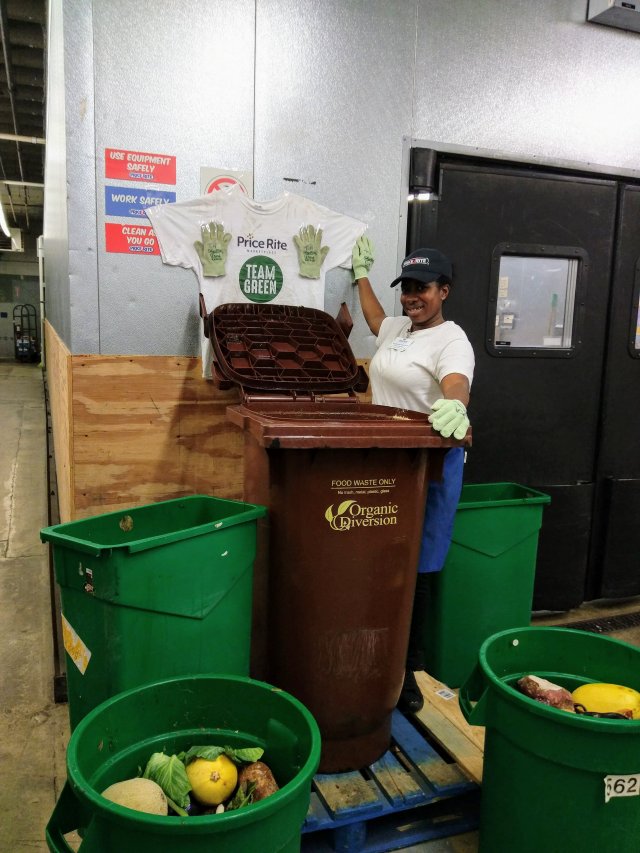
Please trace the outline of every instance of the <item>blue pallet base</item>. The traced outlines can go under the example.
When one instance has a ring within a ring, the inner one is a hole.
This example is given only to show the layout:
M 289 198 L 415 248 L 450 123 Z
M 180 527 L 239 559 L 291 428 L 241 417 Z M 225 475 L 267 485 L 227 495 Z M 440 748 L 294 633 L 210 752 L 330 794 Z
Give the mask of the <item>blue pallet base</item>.
M 465 776 L 455 763 L 449 763 L 429 744 L 424 735 L 397 709 L 392 716 L 392 747 L 374 764 L 360 771 L 340 774 L 319 774 L 314 777 L 310 808 L 303 828 L 302 853 L 322 853 L 329 850 L 338 853 L 384 853 L 429 840 L 476 830 L 479 823 L 479 787 Z

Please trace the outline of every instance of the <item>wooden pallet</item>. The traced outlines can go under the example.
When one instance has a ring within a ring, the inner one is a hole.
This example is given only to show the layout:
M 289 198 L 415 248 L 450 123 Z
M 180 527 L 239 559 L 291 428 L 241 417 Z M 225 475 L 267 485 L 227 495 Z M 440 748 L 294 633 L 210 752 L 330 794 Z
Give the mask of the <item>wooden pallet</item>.
M 415 717 L 435 741 L 445 749 L 470 779 L 480 784 L 482 779 L 485 727 L 469 726 L 460 710 L 457 699 L 457 690 L 452 689 L 424 672 L 416 672 L 416 679 L 425 699 L 424 707 Z
M 319 774 L 314 778 L 310 808 L 303 828 L 302 853 L 321 853 L 325 851 L 339 851 L 343 853 L 382 853 L 428 840 L 466 832 L 478 826 L 479 788 L 450 757 L 430 743 L 428 733 L 420 724 L 416 725 L 396 710 L 392 720 L 392 746 L 380 760 L 361 771 L 341 774 Z

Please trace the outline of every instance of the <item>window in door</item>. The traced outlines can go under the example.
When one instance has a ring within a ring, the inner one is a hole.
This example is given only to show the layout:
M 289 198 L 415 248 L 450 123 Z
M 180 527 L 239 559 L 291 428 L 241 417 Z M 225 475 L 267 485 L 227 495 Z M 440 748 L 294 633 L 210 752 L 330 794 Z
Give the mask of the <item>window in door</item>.
M 503 244 L 494 251 L 489 312 L 488 349 L 494 355 L 570 355 L 578 342 L 577 336 L 578 298 L 584 283 L 585 256 L 580 249 L 553 247 L 519 246 Z

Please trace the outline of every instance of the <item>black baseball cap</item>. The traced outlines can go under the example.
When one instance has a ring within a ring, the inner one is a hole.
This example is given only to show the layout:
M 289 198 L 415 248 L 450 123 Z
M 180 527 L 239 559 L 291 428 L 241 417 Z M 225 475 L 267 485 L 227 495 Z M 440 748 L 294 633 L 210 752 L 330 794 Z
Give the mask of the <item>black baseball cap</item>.
M 391 283 L 390 287 L 395 287 L 400 281 L 408 279 L 428 282 L 443 276 L 451 282 L 452 278 L 452 263 L 446 256 L 437 249 L 424 248 L 413 251 L 403 260 L 400 275 Z

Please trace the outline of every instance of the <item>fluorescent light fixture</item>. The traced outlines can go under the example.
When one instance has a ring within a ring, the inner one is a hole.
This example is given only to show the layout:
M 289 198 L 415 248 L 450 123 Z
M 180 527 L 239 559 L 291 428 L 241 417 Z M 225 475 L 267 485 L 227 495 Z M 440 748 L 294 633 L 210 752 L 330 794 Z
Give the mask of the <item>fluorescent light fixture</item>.
M 8 237 L 11 237 L 11 233 L 8 226 L 3 206 L 0 200 L 0 227 L 5 235 Z

